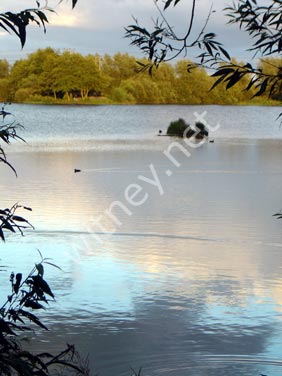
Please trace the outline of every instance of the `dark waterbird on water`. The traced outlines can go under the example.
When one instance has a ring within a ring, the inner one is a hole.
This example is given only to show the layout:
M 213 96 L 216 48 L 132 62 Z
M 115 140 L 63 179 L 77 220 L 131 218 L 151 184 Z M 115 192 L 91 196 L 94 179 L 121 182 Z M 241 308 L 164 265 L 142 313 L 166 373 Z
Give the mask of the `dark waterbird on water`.
M 82 171 L 79 169 L 74 169 L 74 173 L 77 173 Z

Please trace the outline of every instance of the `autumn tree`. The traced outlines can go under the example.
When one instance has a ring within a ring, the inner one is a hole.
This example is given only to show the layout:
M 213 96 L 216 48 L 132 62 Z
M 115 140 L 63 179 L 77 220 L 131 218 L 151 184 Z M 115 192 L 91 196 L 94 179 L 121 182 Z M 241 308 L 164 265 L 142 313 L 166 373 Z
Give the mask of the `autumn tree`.
M 195 37 L 194 29 L 197 1 L 193 0 L 191 6 L 190 18 L 188 22 L 186 31 L 181 35 L 176 32 L 176 28 L 167 21 L 167 13 L 172 6 L 176 6 L 185 0 L 166 0 L 162 9 L 157 0 L 155 4 L 159 11 L 160 15 L 154 22 L 151 29 L 144 27 L 135 19 L 135 23 L 130 25 L 126 29 L 126 37 L 131 38 L 131 44 L 137 46 L 146 54 L 148 61 L 142 66 L 142 70 L 148 70 L 151 74 L 154 67 L 158 67 L 161 63 L 172 60 L 197 48 L 200 52 L 195 62 L 187 66 L 188 72 L 197 67 L 205 67 L 211 69 L 216 80 L 213 87 L 222 84 L 229 89 L 244 79 L 246 83 L 244 90 L 255 89 L 255 96 L 260 96 L 268 89 L 270 96 L 278 91 L 281 85 L 282 75 L 279 66 L 275 66 L 276 73 L 264 73 L 259 67 L 255 67 L 250 63 L 236 64 L 232 61 L 228 52 L 217 39 L 215 33 L 206 31 L 212 11 L 212 7 L 208 14 L 207 19 L 199 33 Z M 252 40 L 249 50 L 257 56 L 266 57 L 280 55 L 282 50 L 281 35 L 282 20 L 281 16 L 282 10 L 282 2 L 275 0 L 268 0 L 266 4 L 259 5 L 256 0 L 239 0 L 224 10 L 231 24 L 236 24 L 250 36 Z

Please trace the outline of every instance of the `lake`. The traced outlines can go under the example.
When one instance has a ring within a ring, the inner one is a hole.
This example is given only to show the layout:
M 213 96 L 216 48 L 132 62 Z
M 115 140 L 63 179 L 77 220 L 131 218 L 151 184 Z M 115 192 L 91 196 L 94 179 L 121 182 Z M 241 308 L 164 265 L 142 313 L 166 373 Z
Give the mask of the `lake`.
M 35 231 L 27 231 L 25 237 L 9 235 L 7 243 L 1 245 L 1 262 L 5 267 L 1 280 L 3 298 L 9 293 L 8 279 L 11 271 L 28 271 L 39 259 L 37 248 L 64 270 L 46 267 L 47 278 L 56 296 L 56 302 L 39 316 L 51 331 L 36 334 L 36 350 L 59 350 L 67 343 L 75 343 L 83 355 L 88 354 L 92 371 L 102 376 L 128 375 L 142 367 L 142 375 L 193 375 L 281 375 L 282 357 L 282 223 L 272 215 L 282 208 L 281 186 L 282 182 L 282 128 L 276 119 L 282 109 L 278 107 L 172 106 L 49 106 L 13 105 L 8 108 L 26 126 L 21 135 L 27 140 L 26 144 L 17 142 L 6 148 L 9 159 L 18 170 L 18 179 L 5 166 L 1 170 L 0 192 L 5 207 L 17 202 L 34 208 L 28 217 L 35 227 Z M 170 121 L 181 117 L 193 124 L 201 114 L 212 127 L 219 126 L 209 136 L 215 143 L 188 144 L 181 140 L 155 136 L 161 128 L 164 132 Z M 73 173 L 76 168 L 82 172 Z

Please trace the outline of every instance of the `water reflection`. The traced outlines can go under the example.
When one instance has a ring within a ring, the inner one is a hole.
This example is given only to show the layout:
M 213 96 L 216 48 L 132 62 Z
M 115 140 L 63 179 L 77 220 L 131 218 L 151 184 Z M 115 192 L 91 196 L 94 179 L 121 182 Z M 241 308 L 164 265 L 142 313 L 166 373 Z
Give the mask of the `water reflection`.
M 281 325 L 282 259 L 281 224 L 270 217 L 279 208 L 280 196 L 278 189 L 282 179 L 279 149 L 266 142 L 255 145 L 207 145 L 189 159 L 180 154 L 181 166 L 169 180 L 164 174 L 169 165 L 160 152 L 141 153 L 109 152 L 102 155 L 98 153 L 40 153 L 35 155 L 16 153 L 11 156 L 19 168 L 20 176 L 10 198 L 11 203 L 19 200 L 35 208 L 31 221 L 36 225 L 37 231 L 27 233 L 26 238 L 12 237 L 6 245 L 1 247 L 1 256 L 7 266 L 27 271 L 36 259 L 36 247 L 59 264 L 65 272 L 48 269 L 49 280 L 56 294 L 57 302 L 43 317 L 52 329 L 50 333 L 42 334 L 40 348 L 46 349 L 54 338 L 58 347 L 65 342 L 75 342 L 83 352 L 89 353 L 93 369 L 103 375 L 128 375 L 131 367 L 143 366 L 144 374 L 191 375 L 222 375 L 270 373 L 276 375 L 281 364 L 280 344 L 282 339 Z M 108 232 L 101 235 L 104 243 L 99 244 L 87 228 L 88 220 L 103 214 L 113 200 L 124 200 L 124 189 L 141 174 L 149 176 L 149 163 L 154 163 L 160 175 L 165 194 L 161 198 L 156 188 L 147 184 L 148 201 L 130 216 L 120 212 L 122 225 L 115 234 L 110 234 L 113 225 L 107 217 Z M 14 177 L 5 170 L 5 180 L 0 187 L 3 196 L 6 188 L 14 182 Z M 87 173 L 73 174 L 75 166 L 94 170 Z M 6 283 L 2 280 L 2 295 L 8 295 L 4 290 Z

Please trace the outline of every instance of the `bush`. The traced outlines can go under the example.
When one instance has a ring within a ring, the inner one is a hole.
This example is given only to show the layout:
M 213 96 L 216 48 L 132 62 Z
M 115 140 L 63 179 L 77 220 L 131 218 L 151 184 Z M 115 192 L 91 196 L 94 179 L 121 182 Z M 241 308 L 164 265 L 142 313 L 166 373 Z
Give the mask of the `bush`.
M 15 101 L 21 103 L 29 100 L 29 99 L 32 94 L 32 89 L 28 88 L 21 88 L 17 90 L 15 94 Z
M 177 121 L 171 122 L 167 130 L 167 135 L 171 136 L 184 137 L 190 138 L 194 136 L 197 139 L 203 139 L 203 138 L 208 136 L 208 131 L 203 123 L 199 122 L 196 122 L 195 126 L 193 128 L 182 119 L 180 117 Z
M 189 126 L 182 118 L 180 118 L 176 121 L 171 122 L 167 130 L 167 135 L 174 136 L 183 137 L 184 133 Z
M 111 93 L 110 97 L 113 101 L 117 103 L 121 103 L 132 104 L 136 102 L 135 98 L 134 98 L 133 94 L 127 91 L 126 88 L 120 87 L 116 87 L 118 88 L 113 89 Z

